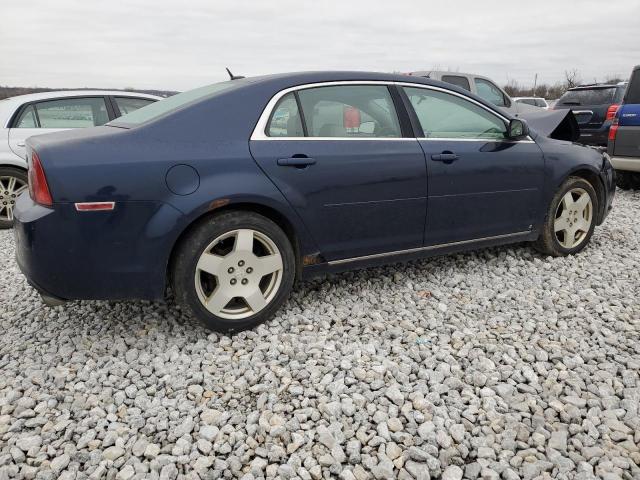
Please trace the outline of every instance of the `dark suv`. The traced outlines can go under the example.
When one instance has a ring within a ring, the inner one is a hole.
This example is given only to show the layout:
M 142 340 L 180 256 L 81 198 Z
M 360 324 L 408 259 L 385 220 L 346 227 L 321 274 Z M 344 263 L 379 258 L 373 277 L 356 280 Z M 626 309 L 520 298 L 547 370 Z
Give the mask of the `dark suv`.
M 578 142 L 587 145 L 606 147 L 609 129 L 624 95 L 626 87 L 626 82 L 614 85 L 602 84 L 580 86 L 569 89 L 560 97 L 553 110 L 570 109 L 574 113 L 580 128 L 580 137 Z
M 629 188 L 640 189 L 640 65 L 634 68 L 622 104 L 619 108 L 609 133 L 608 150 L 613 165 L 617 172 L 617 183 L 622 188 Z

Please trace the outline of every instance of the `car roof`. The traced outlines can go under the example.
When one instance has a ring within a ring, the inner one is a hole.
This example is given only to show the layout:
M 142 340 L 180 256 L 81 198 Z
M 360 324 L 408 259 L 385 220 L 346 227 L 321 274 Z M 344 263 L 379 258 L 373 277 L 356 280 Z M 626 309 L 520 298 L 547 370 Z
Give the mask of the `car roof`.
M 600 89 L 617 88 L 623 86 L 623 84 L 619 83 L 617 84 L 600 84 L 582 85 L 570 88 L 566 91 L 592 90 L 590 89 Z
M 456 93 L 470 98 L 507 120 L 512 119 L 511 115 L 469 91 L 452 84 L 428 78 L 392 73 L 355 71 L 309 71 L 305 72 L 284 73 L 240 78 L 203 86 L 198 90 L 226 83 L 228 87 L 221 89 L 213 89 L 209 92 L 177 104 L 173 107 L 155 113 L 147 118 L 130 124 L 119 119 L 112 120 L 107 126 L 126 128 L 142 127 L 153 128 L 152 125 L 174 121 L 189 110 L 200 111 L 198 106 L 219 102 L 233 101 L 238 102 L 236 109 L 262 113 L 269 100 L 275 95 L 285 90 L 313 85 L 323 86 L 342 83 L 393 83 L 431 86 Z M 185 121 L 183 116 L 180 122 Z
M 147 98 L 159 100 L 163 98 L 159 96 L 131 91 L 105 90 L 52 90 L 54 91 L 39 92 L 9 97 L 3 100 L 22 104 L 27 102 L 53 98 L 62 98 L 84 96 L 125 96 L 132 97 Z
M 458 76 L 470 78 L 478 78 L 494 81 L 488 77 L 479 74 L 473 73 L 469 73 L 453 71 L 429 70 L 423 71 L 417 71 L 411 72 L 407 75 L 414 76 L 419 76 L 426 77 L 430 75 L 444 76 L 445 75 L 454 76 Z
M 112 96 L 142 98 L 146 98 L 156 100 L 160 100 L 164 97 L 132 91 L 104 90 L 53 90 L 55 91 L 38 92 L 10 97 L 0 100 L 0 127 L 4 127 L 9 119 L 20 106 L 26 103 L 35 101 L 51 99 L 96 96 Z

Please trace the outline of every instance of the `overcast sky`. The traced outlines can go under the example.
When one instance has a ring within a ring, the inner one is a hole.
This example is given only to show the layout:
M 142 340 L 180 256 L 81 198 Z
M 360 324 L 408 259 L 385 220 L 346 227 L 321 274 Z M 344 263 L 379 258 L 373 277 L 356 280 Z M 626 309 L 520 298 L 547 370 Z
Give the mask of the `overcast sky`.
M 224 67 L 228 65 L 235 74 L 250 75 L 291 71 L 332 69 L 402 71 L 438 69 L 466 71 L 487 75 L 503 85 L 511 78 L 529 86 L 538 72 L 538 83 L 562 80 L 565 70 L 577 69 L 584 81 L 604 80 L 609 75 L 628 77 L 633 65 L 640 64 L 640 0 L 539 0 L 535 1 L 459 0 L 432 2 L 421 0 L 327 0 L 305 1 L 140 0 L 120 1 L 77 0 L 0 0 L 0 84 L 9 86 L 146 88 L 183 90 L 225 79 Z

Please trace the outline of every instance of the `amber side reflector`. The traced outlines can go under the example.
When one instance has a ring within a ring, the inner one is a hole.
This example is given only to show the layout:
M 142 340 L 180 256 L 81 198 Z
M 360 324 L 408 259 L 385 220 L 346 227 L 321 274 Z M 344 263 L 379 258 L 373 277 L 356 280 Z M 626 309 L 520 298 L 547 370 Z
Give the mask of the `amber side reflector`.
M 115 206 L 115 202 L 83 202 L 79 203 L 75 203 L 75 207 L 77 211 L 107 211 L 114 210 Z

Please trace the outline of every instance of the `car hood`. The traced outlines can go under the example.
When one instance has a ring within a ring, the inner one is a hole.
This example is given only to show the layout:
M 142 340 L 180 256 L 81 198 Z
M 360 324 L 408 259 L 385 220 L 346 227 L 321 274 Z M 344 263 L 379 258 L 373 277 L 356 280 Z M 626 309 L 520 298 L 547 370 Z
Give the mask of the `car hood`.
M 540 135 L 559 140 L 564 140 L 573 142 L 577 141 L 580 135 L 579 126 L 573 113 L 569 110 L 557 110 L 551 111 L 539 109 L 539 111 L 533 111 L 521 112 L 517 117 L 525 120 L 531 129 Z

